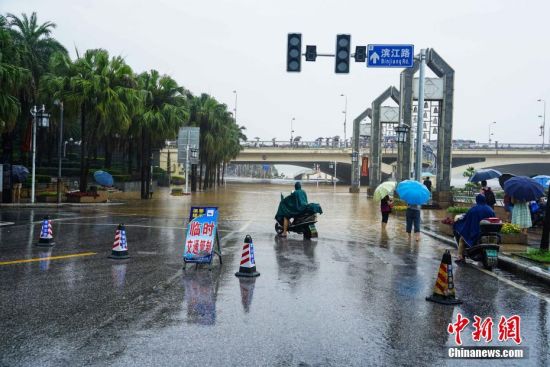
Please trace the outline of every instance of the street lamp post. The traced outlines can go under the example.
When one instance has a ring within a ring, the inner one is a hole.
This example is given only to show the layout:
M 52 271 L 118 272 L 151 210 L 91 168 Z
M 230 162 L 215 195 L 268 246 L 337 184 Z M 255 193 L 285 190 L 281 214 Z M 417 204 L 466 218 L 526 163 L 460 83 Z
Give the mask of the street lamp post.
M 344 115 L 344 124 L 343 122 L 344 130 L 344 147 L 347 147 L 347 136 L 346 132 L 347 116 L 347 95 L 342 94 L 339 96 L 344 97 L 345 97 L 345 108 L 342 112 Z
M 293 145 L 293 134 L 294 132 L 293 127 L 293 123 L 295 120 L 294 116 L 293 118 L 292 116 L 291 121 L 290 142 L 291 148 Z
M 419 88 L 418 105 L 416 146 L 416 159 L 415 180 L 421 182 L 422 160 L 422 149 L 423 131 L 424 97 L 424 84 L 425 76 L 426 54 L 426 49 L 421 49 L 420 56 L 419 81 Z
M 493 125 L 496 124 L 496 121 L 493 122 L 488 125 L 489 127 L 489 139 L 488 141 L 489 145 L 489 149 L 492 141 L 492 138 L 490 137 L 494 135 L 491 130 Z
M 37 117 L 41 126 L 47 127 L 49 123 L 49 115 L 45 113 L 45 107 L 44 105 L 38 110 L 35 104 L 30 112 L 33 117 L 33 123 L 32 146 L 32 171 L 31 194 L 31 203 L 35 203 L 35 178 L 36 174 L 35 170 L 36 160 L 36 141 Z
M 62 177 L 62 155 L 63 133 L 63 120 L 64 106 L 62 101 L 56 100 L 53 104 L 60 106 L 60 124 L 59 131 L 58 154 L 58 167 L 57 190 L 57 203 L 60 204 L 61 202 Z
M 235 95 L 234 112 L 235 123 L 237 123 L 237 102 L 238 94 L 236 90 L 233 90 L 233 92 Z
M 543 104 L 543 113 L 542 117 L 543 119 L 543 123 L 541 128 L 542 138 L 542 149 L 544 150 L 545 129 L 545 119 L 546 105 L 546 101 L 543 99 L 539 99 L 536 101 L 544 103 Z M 549 143 L 550 145 L 550 141 L 549 139 Z M 550 133 L 549 136 L 550 138 Z

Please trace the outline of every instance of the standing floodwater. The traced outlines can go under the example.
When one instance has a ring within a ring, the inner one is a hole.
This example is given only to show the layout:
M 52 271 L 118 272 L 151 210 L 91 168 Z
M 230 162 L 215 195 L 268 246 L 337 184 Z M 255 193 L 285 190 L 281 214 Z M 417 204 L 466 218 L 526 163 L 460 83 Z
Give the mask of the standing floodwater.
M 37 209 L 2 209 L 0 220 L 16 224 L 0 227 L 0 262 L 14 262 L 0 266 L 0 365 L 216 365 L 310 365 L 337 366 L 454 364 L 447 357 L 448 347 L 455 346 L 455 337 L 447 331 L 448 324 L 456 322 L 457 312 L 473 321 L 475 315 L 495 320 L 494 341 L 488 344 L 473 341 L 471 323 L 462 333 L 462 344 L 478 346 L 517 345 L 512 341 L 498 342 L 496 325 L 501 316 L 521 315 L 522 346 L 528 348 L 530 358 L 520 361 L 526 365 L 548 365 L 549 293 L 540 286 L 530 293 L 469 266 L 454 267 L 454 285 L 463 305 L 444 306 L 426 302 L 425 297 L 431 295 L 445 246 L 423 234 L 419 242 L 406 240 L 404 216 L 393 212 L 385 229 L 381 227 L 380 206 L 363 194 L 349 194 L 346 187 L 303 186 L 310 202 L 321 203 L 324 213 L 318 216 L 318 239 L 309 241 L 291 232 L 287 238 L 276 237 L 274 218 L 281 193 L 289 195 L 292 185 L 231 184 L 212 192 L 201 192 L 188 197 L 172 197 L 163 191 L 155 192 L 155 200 L 89 208 Z M 182 268 L 184 232 L 190 205 L 219 206 L 223 259 L 222 267 L 216 259 L 210 272 L 207 266 Z M 245 235 L 253 238 L 258 278 L 244 279 L 233 276 L 239 268 Z M 46 253 L 34 245 L 42 217 L 50 214 L 57 244 Z M 129 260 L 108 260 L 118 223 L 125 223 Z M 441 213 L 422 211 L 424 224 L 441 217 Z M 515 365 L 518 361 L 484 361 L 483 365 Z M 37 257 L 37 262 L 16 262 Z

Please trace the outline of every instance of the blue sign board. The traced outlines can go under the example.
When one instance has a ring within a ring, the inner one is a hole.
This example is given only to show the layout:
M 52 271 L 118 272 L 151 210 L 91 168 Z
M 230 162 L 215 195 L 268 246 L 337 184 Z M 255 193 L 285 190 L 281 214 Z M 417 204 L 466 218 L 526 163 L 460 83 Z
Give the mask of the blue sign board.
M 211 263 L 216 241 L 216 235 L 218 215 L 218 211 L 216 207 L 193 207 L 191 210 L 191 217 L 193 218 L 188 224 L 184 249 L 184 261 L 188 263 Z M 196 212 L 192 211 L 196 208 Z M 193 216 L 197 213 L 197 216 Z
M 392 68 L 408 68 L 413 67 L 414 61 L 414 45 L 399 45 L 369 44 L 367 48 L 367 67 Z

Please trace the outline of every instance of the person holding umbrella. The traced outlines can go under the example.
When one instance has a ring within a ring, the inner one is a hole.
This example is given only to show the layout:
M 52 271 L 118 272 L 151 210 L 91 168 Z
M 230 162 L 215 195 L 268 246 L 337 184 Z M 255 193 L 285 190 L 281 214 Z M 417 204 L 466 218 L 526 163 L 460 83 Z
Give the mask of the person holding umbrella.
M 527 203 L 530 201 L 537 200 L 544 195 L 544 187 L 539 183 L 531 178 L 523 176 L 517 176 L 507 180 L 504 185 L 504 192 L 512 197 L 512 202 L 514 205 L 512 211 L 512 223 L 516 224 L 522 228 L 522 232 L 526 233 L 528 228 L 532 226 L 531 214 Z
M 407 203 L 406 218 L 406 230 L 409 240 L 411 239 L 411 232 L 414 226 L 415 240 L 420 241 L 420 215 L 421 205 L 425 204 L 430 199 L 430 193 L 426 187 L 420 182 L 411 180 L 405 180 L 400 182 L 396 189 L 399 197 Z
M 373 201 L 380 201 L 380 208 L 382 216 L 382 228 L 385 228 L 388 221 L 391 210 L 393 203 L 392 199 L 390 197 L 393 193 L 396 186 L 396 182 L 392 181 L 386 181 L 379 185 L 375 190 L 373 197 Z

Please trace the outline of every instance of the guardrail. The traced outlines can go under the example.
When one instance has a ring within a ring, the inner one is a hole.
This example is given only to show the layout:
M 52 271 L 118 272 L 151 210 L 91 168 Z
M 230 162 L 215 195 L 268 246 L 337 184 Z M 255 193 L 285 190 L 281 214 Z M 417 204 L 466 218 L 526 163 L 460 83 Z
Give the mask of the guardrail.
M 351 149 L 351 142 L 331 141 L 329 143 L 316 141 L 296 141 L 291 144 L 290 141 L 271 141 L 258 140 L 254 141 L 241 142 L 241 146 L 248 149 L 276 148 L 283 149 Z M 495 147 L 488 144 L 478 143 L 467 144 L 459 143 L 453 143 L 452 149 L 460 151 L 472 150 L 485 151 L 513 150 L 550 152 L 550 146 L 545 146 L 543 150 L 542 144 L 520 144 L 516 143 L 506 144 L 499 144 Z M 397 143 L 393 142 L 381 142 L 382 151 L 392 152 L 397 150 Z M 370 145 L 366 142 L 361 142 L 360 149 L 368 149 Z M 438 148 L 434 143 L 428 144 L 435 152 Z
M 455 202 L 470 204 L 475 204 L 476 202 L 475 197 L 473 196 L 454 196 L 453 199 L 454 203 Z M 504 206 L 503 199 L 496 199 L 496 206 Z

